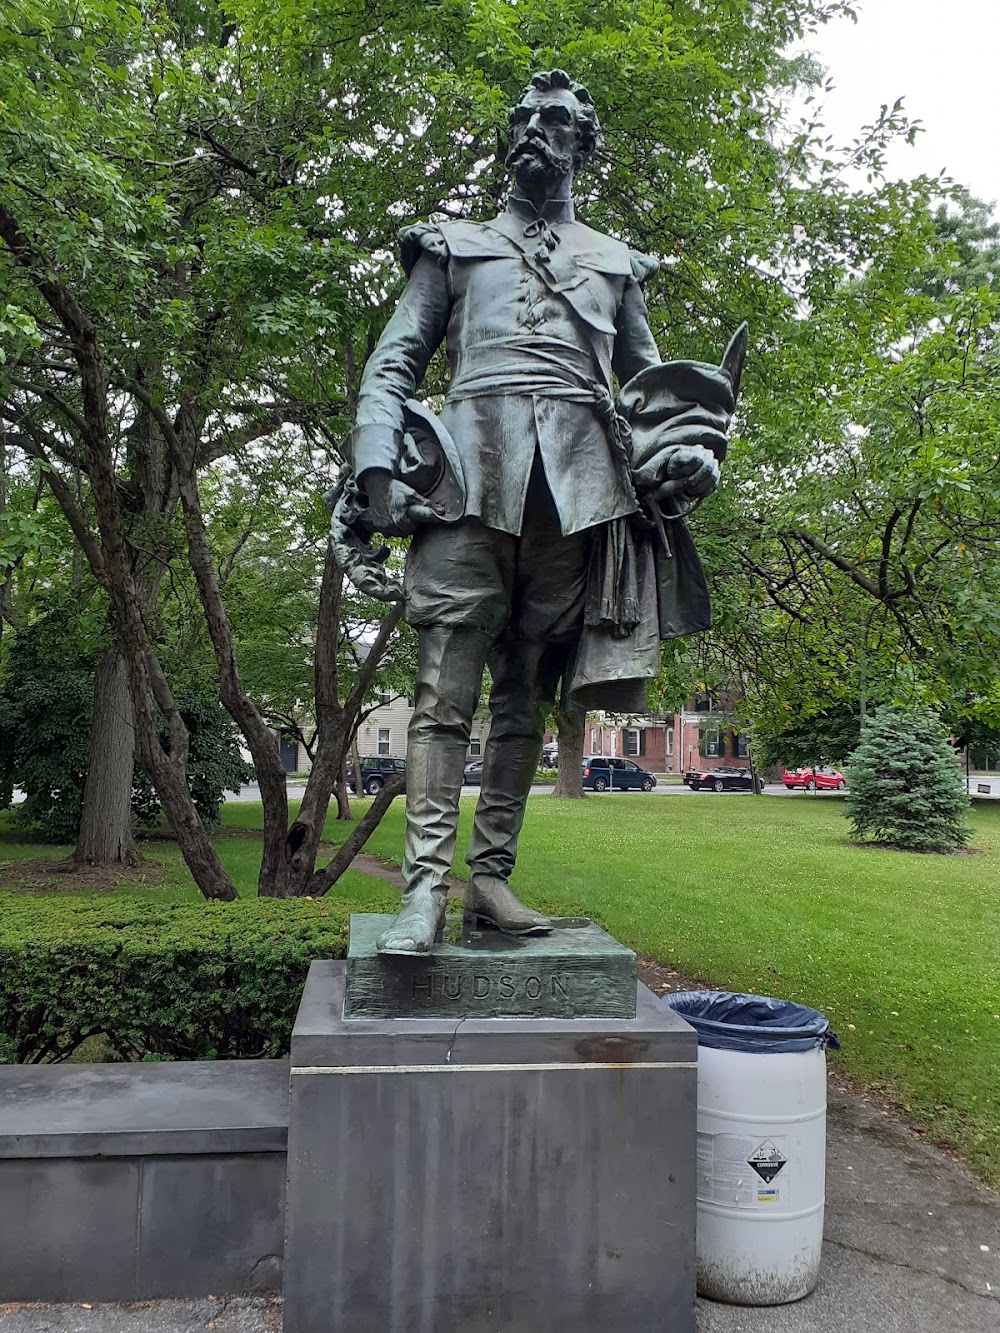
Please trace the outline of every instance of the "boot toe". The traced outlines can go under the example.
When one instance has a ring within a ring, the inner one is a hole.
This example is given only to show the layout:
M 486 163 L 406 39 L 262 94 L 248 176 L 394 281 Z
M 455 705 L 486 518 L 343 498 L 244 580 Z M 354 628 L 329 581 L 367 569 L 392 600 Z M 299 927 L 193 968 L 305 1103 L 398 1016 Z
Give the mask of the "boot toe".
M 547 934 L 554 928 L 551 919 L 524 906 L 516 897 L 505 882 L 500 880 L 488 880 L 480 883 L 472 883 L 466 893 L 465 907 L 468 914 L 491 925 L 502 932 L 514 935 Z
M 409 936 L 394 937 L 390 936 L 382 936 L 377 942 L 376 949 L 379 954 L 412 955 L 427 954 L 431 952 L 431 946 L 422 940 L 417 940 Z

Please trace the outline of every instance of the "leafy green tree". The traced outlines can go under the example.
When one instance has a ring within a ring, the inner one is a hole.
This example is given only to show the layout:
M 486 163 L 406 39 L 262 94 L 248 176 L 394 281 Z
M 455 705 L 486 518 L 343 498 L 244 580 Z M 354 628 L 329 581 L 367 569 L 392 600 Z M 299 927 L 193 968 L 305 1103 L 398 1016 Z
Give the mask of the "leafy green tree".
M 763 767 L 780 765 L 784 767 L 814 767 L 824 764 L 842 765 L 859 744 L 860 722 L 856 709 L 850 706 L 838 707 L 832 702 L 825 709 L 811 716 L 801 716 L 778 732 L 769 732 L 758 726 L 755 732 L 755 759 Z
M 796 565 L 859 584 L 826 550 L 845 561 L 843 504 L 811 492 L 832 443 L 846 456 L 866 374 L 907 332 L 895 305 L 883 321 L 883 285 L 895 293 L 928 247 L 930 184 L 886 186 L 878 173 L 886 141 L 910 130 L 898 107 L 886 111 L 842 153 L 829 146 L 817 117 L 789 123 L 789 94 L 820 81 L 816 69 L 783 55 L 790 43 L 850 8 L 839 0 L 723 1 L 708 12 L 693 0 L 566 0 L 447 0 L 431 5 L 410 0 L 153 0 L 142 9 L 104 0 L 13 0 L 0 39 L 0 340 L 0 410 L 16 449 L 40 468 L 109 602 L 141 760 L 159 794 L 196 881 L 206 895 L 230 899 L 234 891 L 190 799 L 185 773 L 190 741 L 164 660 L 162 583 L 187 559 L 215 659 L 221 698 L 251 748 L 265 806 L 261 893 L 322 892 L 345 862 L 315 872 L 319 833 L 355 720 L 393 636 L 398 609 L 385 618 L 353 671 L 340 649 L 351 615 L 332 553 L 318 546 L 318 630 L 312 656 L 318 741 L 311 783 L 292 829 L 264 691 L 251 688 L 253 650 L 275 642 L 233 631 L 240 580 L 226 588 L 212 534 L 212 497 L 231 462 L 248 468 L 260 454 L 310 451 L 319 494 L 336 465 L 362 366 L 400 287 L 393 254 L 395 228 L 420 217 L 488 217 L 505 194 L 504 115 L 533 68 L 563 64 L 590 86 L 609 132 L 592 187 L 581 190 L 580 215 L 661 259 L 648 293 L 652 324 L 665 356 L 715 356 L 742 317 L 754 327 L 742 444 L 733 450 L 732 501 L 751 499 L 746 529 L 718 530 L 726 504 L 707 506 L 703 535 L 719 580 L 735 567 L 752 584 L 756 567 L 783 576 L 786 544 Z M 891 492 L 898 458 L 872 481 L 890 493 L 884 504 L 862 493 L 871 515 L 865 560 L 877 559 L 879 531 L 891 539 L 881 600 L 906 634 L 917 621 L 895 616 L 924 540 L 921 515 L 963 478 L 952 445 L 926 464 L 933 490 L 910 523 L 913 491 Z M 283 707 L 309 667 L 298 640 L 283 663 Z M 860 167 L 873 175 L 869 191 L 850 190 L 844 171 Z M 845 365 L 857 390 L 847 410 L 836 410 Z M 918 595 L 933 620 L 937 583 L 917 580 Z M 385 807 L 377 800 L 356 832 L 363 838 Z
M 0 690 L 0 806 L 9 805 L 15 784 L 24 790 L 26 799 L 18 808 L 19 820 L 42 831 L 47 838 L 60 844 L 76 841 L 89 751 L 89 727 L 93 682 L 93 657 L 66 651 L 66 615 L 55 612 L 17 632 Z
M 322 221 L 330 181 L 319 183 L 314 162 L 329 158 L 330 87 L 317 69 L 306 89 L 297 53 L 285 65 L 283 82 L 271 77 L 272 51 L 237 48 L 237 28 L 214 6 L 156 4 L 144 12 L 97 0 L 67 9 L 20 0 L 3 35 L 0 140 L 5 179 L 0 218 L 5 287 L 14 298 L 4 322 L 10 349 L 1 389 L 16 446 L 38 461 L 112 606 L 143 764 L 153 777 L 195 878 L 208 896 L 229 898 L 234 892 L 191 803 L 184 775 L 190 740 L 157 652 L 157 593 L 177 538 L 173 517 L 179 498 L 189 556 L 216 656 L 222 697 L 244 730 L 265 795 L 265 847 L 260 891 L 284 892 L 287 799 L 272 732 L 243 687 L 205 531 L 196 471 L 293 423 L 345 430 L 343 357 L 330 356 L 350 294 L 361 312 L 369 305 L 351 270 L 359 252 Z M 159 716 L 167 719 L 170 742 L 160 743 Z M 329 75 L 336 89 L 343 70 Z
M 848 763 L 849 790 L 844 807 L 856 839 L 872 839 L 900 850 L 943 853 L 965 847 L 969 837 L 967 818 L 970 803 L 966 783 L 946 734 L 936 715 L 929 709 L 885 707 L 875 711 Z
M 776 735 L 834 704 L 859 709 L 881 702 L 930 703 L 958 723 L 965 703 L 995 694 L 1000 656 L 1000 568 L 993 535 L 1000 524 L 1000 496 L 995 461 L 1000 443 L 1000 402 L 995 391 L 1000 311 L 993 277 L 1000 269 L 998 229 L 983 207 L 959 191 L 950 209 L 926 210 L 913 228 L 894 234 L 865 278 L 843 281 L 789 330 L 782 347 L 785 387 L 774 384 L 765 400 L 753 375 L 722 494 L 704 512 L 704 545 L 713 568 L 717 610 L 716 661 L 741 668 L 761 733 Z

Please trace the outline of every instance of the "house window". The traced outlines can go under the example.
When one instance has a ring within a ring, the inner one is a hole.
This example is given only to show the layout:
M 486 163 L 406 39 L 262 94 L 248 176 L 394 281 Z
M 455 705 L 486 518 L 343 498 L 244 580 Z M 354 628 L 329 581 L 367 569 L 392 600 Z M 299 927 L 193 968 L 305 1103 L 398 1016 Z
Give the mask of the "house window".
M 391 696 L 389 692 L 379 692 L 378 701 L 379 706 L 386 706 L 390 704 L 391 700 Z
M 390 756 L 390 740 L 391 734 L 389 728 L 378 728 L 377 752 L 379 756 Z
M 713 702 L 711 694 L 707 693 L 703 693 L 695 695 L 694 702 L 694 711 L 699 712 L 709 712 L 713 711 Z
M 674 741 L 673 726 L 668 726 L 665 730 L 665 755 L 669 757 L 673 755 L 673 745 Z
M 602 754 L 601 734 L 600 730 L 596 728 L 592 728 L 591 733 L 591 754 Z
M 699 733 L 699 754 L 703 757 L 717 757 L 720 752 L 720 736 L 717 728 L 700 728 Z
M 749 757 L 749 743 L 747 738 L 743 735 L 738 734 L 734 736 L 735 744 L 735 753 L 737 758 L 745 759 Z
M 470 737 L 469 748 L 470 757 L 480 757 L 482 753 L 482 742 L 480 734 L 477 734 Z
M 639 757 L 645 755 L 645 730 L 636 728 L 623 729 L 623 755 Z

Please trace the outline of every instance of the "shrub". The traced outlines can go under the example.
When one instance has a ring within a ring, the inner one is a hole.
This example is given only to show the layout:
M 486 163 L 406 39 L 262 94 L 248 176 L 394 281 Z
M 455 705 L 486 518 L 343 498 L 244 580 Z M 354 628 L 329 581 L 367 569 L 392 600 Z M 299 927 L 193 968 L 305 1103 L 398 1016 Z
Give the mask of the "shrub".
M 67 641 L 67 623 L 63 615 L 54 613 L 17 632 L 0 690 L 0 809 L 10 803 L 13 785 L 23 786 L 27 798 L 18 809 L 18 820 L 23 826 L 38 828 L 48 840 L 58 843 L 73 842 L 77 836 L 89 750 L 93 681 L 93 655 Z
M 40 899 L 6 895 L 0 898 L 0 1063 L 64 1061 L 83 1040 L 102 1033 L 119 1059 L 271 1058 L 285 1054 L 310 960 L 345 956 L 350 906 L 329 899 L 284 901 L 253 899 L 226 904 L 157 904 L 123 898 Z
M 848 763 L 849 793 L 844 806 L 856 839 L 871 838 L 901 850 L 944 853 L 964 846 L 968 840 L 967 816 L 970 804 L 966 784 L 944 730 L 933 711 L 925 708 L 882 707 L 874 713 Z
M 254 768 L 243 759 L 239 746 L 239 734 L 232 720 L 219 703 L 217 688 L 207 687 L 200 689 L 180 687 L 174 693 L 175 701 L 189 734 L 187 782 L 193 801 L 203 822 L 211 828 L 220 823 L 220 811 L 226 791 L 236 790 L 254 778 Z M 133 775 L 132 810 L 141 826 L 148 828 L 154 826 L 160 814 L 159 801 L 145 772 L 137 762 Z M 169 741 L 166 727 L 161 727 L 161 738 L 165 744 Z
M 71 613 L 59 606 L 42 619 L 18 631 L 0 689 L 0 809 L 10 804 L 14 784 L 24 788 L 27 798 L 17 809 L 20 825 L 39 831 L 48 842 L 71 843 L 77 839 L 89 757 L 96 650 L 93 644 L 73 638 Z M 188 786 L 203 823 L 217 825 L 224 793 L 251 779 L 254 770 L 241 757 L 237 728 L 218 702 L 218 686 L 189 684 L 177 687 L 173 693 L 189 733 Z M 152 827 L 160 816 L 159 802 L 144 771 L 137 762 L 133 771 L 132 810 L 141 826 Z

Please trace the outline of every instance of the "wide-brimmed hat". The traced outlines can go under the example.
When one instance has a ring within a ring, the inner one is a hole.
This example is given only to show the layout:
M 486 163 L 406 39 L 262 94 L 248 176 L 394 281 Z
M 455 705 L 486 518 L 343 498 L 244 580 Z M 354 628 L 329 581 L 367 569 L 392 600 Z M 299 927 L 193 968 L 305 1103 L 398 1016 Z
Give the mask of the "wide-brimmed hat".
M 720 365 L 691 361 L 674 361 L 650 366 L 639 372 L 620 391 L 617 402 L 618 411 L 629 423 L 632 433 L 632 459 L 634 471 L 638 472 L 667 446 L 700 445 L 710 450 L 721 463 L 727 449 L 726 432 L 733 414 L 748 342 L 748 325 L 743 324 L 732 339 Z
M 466 490 L 461 459 L 457 448 L 448 430 L 434 412 L 425 405 L 412 398 L 405 401 L 403 412 L 404 446 L 396 471 L 397 477 L 426 498 L 429 504 L 439 510 L 443 522 L 455 521 L 464 515 Z

